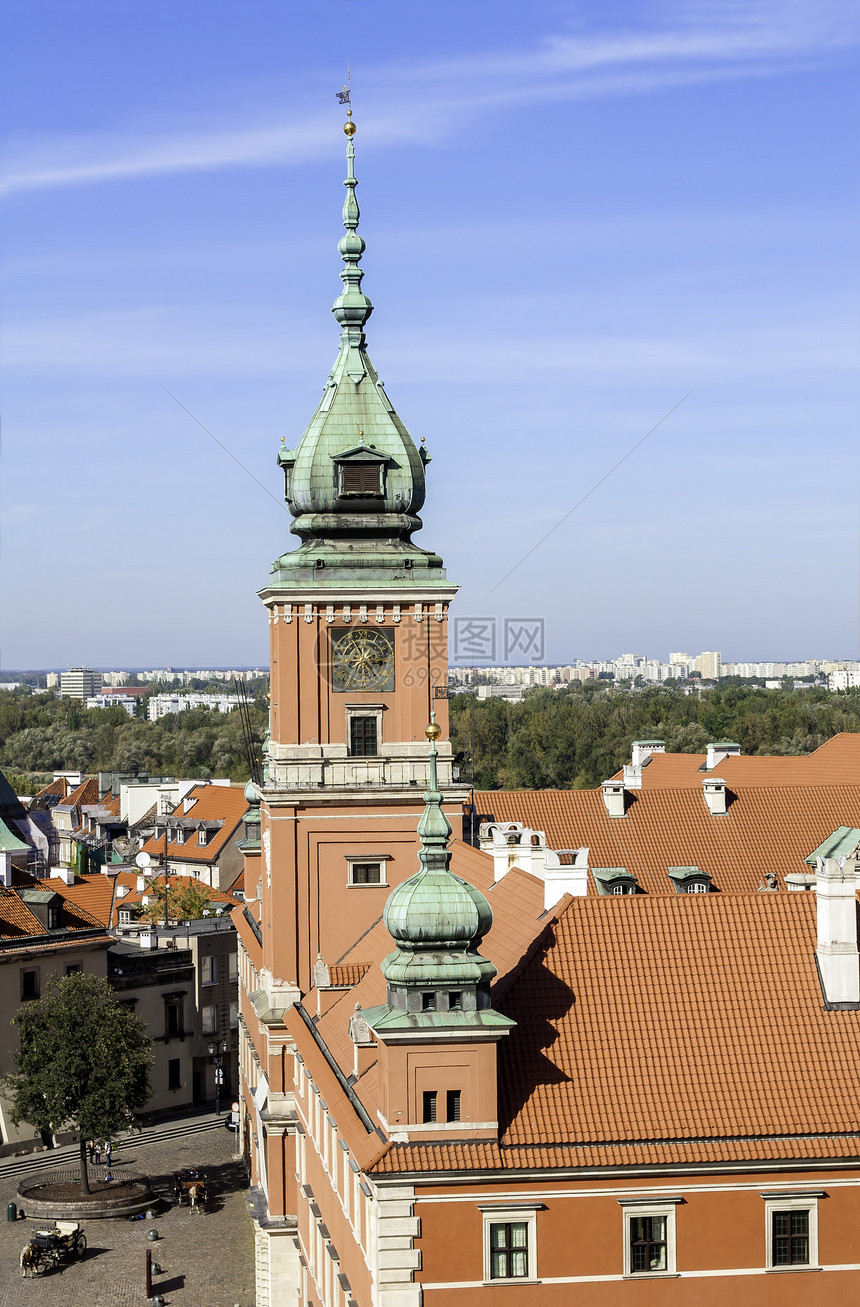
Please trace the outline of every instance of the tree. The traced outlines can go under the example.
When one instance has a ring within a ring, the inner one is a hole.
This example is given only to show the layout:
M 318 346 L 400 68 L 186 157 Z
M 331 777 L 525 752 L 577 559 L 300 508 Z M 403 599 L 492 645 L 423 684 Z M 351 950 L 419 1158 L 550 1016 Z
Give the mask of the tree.
M 212 897 L 209 888 L 188 877 L 180 877 L 180 883 L 170 883 L 168 893 L 168 917 L 178 920 L 194 920 L 201 919 L 205 912 L 212 910 Z M 147 893 L 151 893 L 155 899 L 152 911 L 153 918 L 164 919 L 164 877 L 147 882 Z
M 3 1080 L 4 1092 L 11 1101 L 11 1117 L 16 1124 L 25 1119 L 43 1131 L 52 1133 L 69 1126 L 79 1133 L 82 1195 L 89 1194 L 86 1142 L 90 1139 L 111 1139 L 127 1112 L 144 1107 L 150 1092 L 148 1069 L 152 1059 L 151 1042 L 142 1020 L 117 999 L 107 979 L 79 972 L 64 977 L 50 976 L 41 998 L 19 1008 L 11 1023 L 19 1027 L 21 1045 L 13 1055 L 16 1070 Z

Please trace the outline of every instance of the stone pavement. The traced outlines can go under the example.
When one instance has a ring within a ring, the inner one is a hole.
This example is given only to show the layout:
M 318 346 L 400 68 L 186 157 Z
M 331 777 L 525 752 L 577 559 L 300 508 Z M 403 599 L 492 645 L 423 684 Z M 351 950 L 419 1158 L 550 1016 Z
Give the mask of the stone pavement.
M 163 1273 L 153 1276 L 153 1287 L 171 1307 L 254 1307 L 254 1237 L 249 1213 L 247 1179 L 243 1164 L 233 1159 L 236 1135 L 219 1127 L 181 1138 L 149 1143 L 145 1135 L 128 1141 L 114 1156 L 112 1174 L 122 1176 L 123 1167 L 149 1175 L 157 1193 L 165 1195 L 155 1220 L 87 1220 L 82 1223 L 88 1242 L 86 1258 L 32 1279 L 23 1280 L 18 1263 L 20 1251 L 34 1228 L 48 1224 L 44 1219 L 5 1220 L 7 1202 L 16 1200 L 17 1178 L 7 1174 L 0 1178 L 0 1307 L 146 1307 L 144 1270 L 146 1248 L 150 1248 Z M 177 1168 L 194 1166 L 205 1169 L 210 1193 L 209 1210 L 201 1216 L 173 1203 L 172 1174 Z M 56 1168 L 60 1159 L 52 1153 L 45 1154 L 45 1170 Z M 146 1231 L 154 1227 L 159 1231 L 159 1241 L 149 1244 Z

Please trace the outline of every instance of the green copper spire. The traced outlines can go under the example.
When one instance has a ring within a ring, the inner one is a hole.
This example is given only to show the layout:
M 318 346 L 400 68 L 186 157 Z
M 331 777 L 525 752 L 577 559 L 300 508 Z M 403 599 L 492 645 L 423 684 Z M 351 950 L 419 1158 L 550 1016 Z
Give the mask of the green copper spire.
M 409 1028 L 507 1028 L 514 1023 L 491 1010 L 489 988 L 497 968 L 476 950 L 492 924 L 492 912 L 486 897 L 475 887 L 451 872 L 449 841 L 452 829 L 441 807 L 442 796 L 438 786 L 436 740 L 441 733 L 434 716 L 426 732 L 430 740 L 430 787 L 424 795 L 425 808 L 417 829 L 422 841 L 419 852 L 420 871 L 391 892 L 384 911 L 384 923 L 398 946 L 381 964 L 387 983 L 387 1004 L 363 1013 L 373 1029 L 381 1031 Z
M 360 213 L 356 195 L 354 125 L 350 109 L 345 129 L 347 170 L 343 220 L 345 231 L 338 244 L 343 289 L 331 309 L 341 329 L 339 350 L 319 404 L 296 449 L 281 448 L 277 459 L 285 474 L 285 497 L 295 520 L 291 530 L 303 541 L 298 549 L 279 558 L 272 566 L 273 584 L 291 584 L 313 581 L 316 586 L 365 586 L 370 582 L 449 587 L 440 557 L 411 543 L 411 535 L 422 526 L 418 513 L 425 498 L 425 465 L 430 460 L 423 446 L 418 450 L 388 397 L 367 352 L 364 329 L 374 307 L 361 288 L 364 273 L 359 265 L 366 246 L 358 231 Z

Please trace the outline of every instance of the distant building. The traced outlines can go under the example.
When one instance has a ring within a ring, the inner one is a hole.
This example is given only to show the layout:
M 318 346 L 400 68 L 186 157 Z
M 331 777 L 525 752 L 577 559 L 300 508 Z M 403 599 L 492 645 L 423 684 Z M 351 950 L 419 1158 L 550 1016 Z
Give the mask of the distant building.
M 231 889 L 243 870 L 243 857 L 238 845 L 245 835 L 244 818 L 249 806 L 242 788 L 225 784 L 202 783 L 196 785 L 186 793 L 173 812 L 155 817 L 156 834 L 143 845 L 143 851 L 160 863 L 166 858 L 170 871 L 176 874 L 197 877 L 210 887 L 224 891 Z
M 54 672 L 48 672 L 46 675 L 46 686 L 48 689 L 57 688 L 59 684 L 59 674 Z
M 149 721 L 156 721 L 165 716 L 188 710 L 204 708 L 222 713 L 229 713 L 239 706 L 240 701 L 237 695 L 227 695 L 196 693 L 187 694 L 165 694 L 153 696 L 149 702 Z
M 102 676 L 91 667 L 76 667 L 60 674 L 60 696 L 85 700 L 97 694 L 102 689 Z

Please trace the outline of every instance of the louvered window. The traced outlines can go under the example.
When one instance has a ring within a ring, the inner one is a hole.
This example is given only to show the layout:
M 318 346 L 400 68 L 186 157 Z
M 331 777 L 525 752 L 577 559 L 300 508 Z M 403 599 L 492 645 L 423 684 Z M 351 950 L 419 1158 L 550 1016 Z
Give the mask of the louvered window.
M 354 462 L 341 464 L 341 494 L 364 494 L 377 495 L 382 492 L 381 477 L 381 464 L 375 463 Z
M 437 1093 L 434 1091 L 424 1091 L 423 1096 L 423 1119 L 424 1123 L 433 1123 L 437 1121 Z

